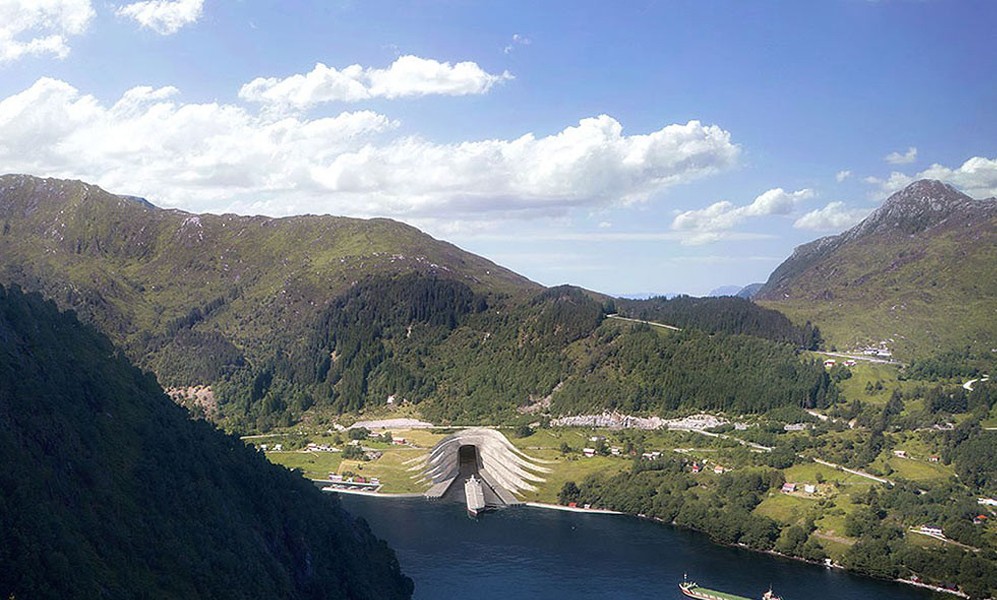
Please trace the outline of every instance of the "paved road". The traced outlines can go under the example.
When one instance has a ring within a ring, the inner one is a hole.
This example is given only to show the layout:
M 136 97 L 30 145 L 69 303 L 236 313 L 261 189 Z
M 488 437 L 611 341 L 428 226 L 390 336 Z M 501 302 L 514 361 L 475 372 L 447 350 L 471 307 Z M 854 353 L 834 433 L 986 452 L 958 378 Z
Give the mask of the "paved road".
M 670 325 L 649 321 L 630 318 L 621 316 L 616 314 L 608 315 L 607 314 L 607 318 L 615 319 L 654 326 L 676 331 L 681 331 L 681 329 L 677 327 Z

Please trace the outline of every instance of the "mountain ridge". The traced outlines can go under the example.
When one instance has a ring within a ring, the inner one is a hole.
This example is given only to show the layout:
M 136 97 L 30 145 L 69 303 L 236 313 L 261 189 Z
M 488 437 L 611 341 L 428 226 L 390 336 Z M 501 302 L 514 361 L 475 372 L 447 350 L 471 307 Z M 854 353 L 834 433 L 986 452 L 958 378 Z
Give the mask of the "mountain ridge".
M 819 325 L 832 342 L 850 347 L 887 341 L 908 357 L 929 354 L 932 349 L 970 345 L 982 347 L 995 332 L 988 324 L 995 320 L 997 245 L 997 198 L 975 200 L 940 181 L 920 180 L 893 194 L 881 206 L 860 223 L 839 235 L 825 237 L 797 247 L 789 258 L 776 268 L 754 299 L 800 320 L 807 319 Z

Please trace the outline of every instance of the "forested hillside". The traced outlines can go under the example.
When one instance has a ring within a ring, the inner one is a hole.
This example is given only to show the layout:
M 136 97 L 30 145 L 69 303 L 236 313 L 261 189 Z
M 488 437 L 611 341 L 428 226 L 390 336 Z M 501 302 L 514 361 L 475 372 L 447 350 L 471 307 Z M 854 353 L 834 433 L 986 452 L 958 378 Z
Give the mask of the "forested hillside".
M 794 325 L 785 315 L 775 310 L 764 308 L 744 298 L 734 296 L 702 297 L 679 296 L 671 299 L 657 297 L 644 300 L 616 299 L 614 305 L 621 315 L 633 318 L 658 322 L 681 328 L 693 328 L 711 333 L 744 334 L 792 344 L 804 349 L 813 350 L 818 348 L 822 341 L 819 330 L 808 322 L 801 326 Z
M 335 413 L 385 405 L 389 399 L 417 405 L 423 415 L 441 422 L 465 423 L 504 420 L 530 405 L 545 400 L 537 410 L 554 415 L 616 410 L 647 414 L 681 410 L 714 410 L 755 413 L 782 406 L 825 407 L 836 399 L 835 387 L 821 365 L 803 359 L 793 344 L 743 334 L 709 333 L 694 328 L 664 334 L 644 325 L 604 319 L 608 307 L 580 289 L 564 286 L 545 290 L 524 301 L 507 297 L 477 295 L 459 282 L 408 275 L 391 278 L 373 278 L 358 285 L 332 303 L 299 353 L 279 357 L 261 367 L 241 367 L 217 387 L 227 423 L 239 429 L 285 425 L 308 410 Z
M 0 284 L 16 284 L 27 290 L 41 292 L 61 307 L 75 309 L 84 321 L 94 323 L 140 367 L 153 369 L 164 386 L 209 384 L 246 364 L 261 365 L 305 338 L 332 301 L 357 283 L 373 276 L 415 273 L 458 281 L 481 293 L 514 293 L 541 289 L 537 285 L 482 258 L 435 239 L 407 225 L 386 219 L 367 220 L 327 216 L 299 216 L 280 219 L 231 215 L 200 215 L 161 209 L 137 198 L 118 196 L 86 183 L 15 175 L 0 176 Z
M 211 386 L 214 403 L 207 412 L 231 431 L 265 430 L 294 424 L 307 416 L 323 419 L 393 403 L 415 405 L 425 417 L 451 423 L 507 421 L 527 406 L 541 403 L 540 414 L 619 409 L 640 412 L 705 409 L 756 412 L 783 405 L 819 406 L 833 398 L 833 387 L 814 365 L 806 364 L 795 350 L 819 344 L 819 332 L 811 326 L 795 327 L 782 315 L 737 298 L 616 301 L 571 287 L 545 289 L 488 261 L 395 222 L 307 216 L 282 219 L 191 214 L 157 208 L 142 200 L 116 196 L 88 184 L 5 175 L 0 182 L 0 280 L 38 291 L 100 328 L 138 365 L 151 370 L 168 387 Z M 687 331 L 661 338 L 629 325 L 602 326 L 605 315 L 617 311 L 636 317 L 669 322 Z
M 281 467 L 273 466 L 259 453 L 236 438 L 225 436 L 203 421 L 193 421 L 164 395 L 152 377 L 135 369 L 107 339 L 37 295 L 0 288 L 0 478 L 0 596 L 7 598 L 356 598 L 381 599 L 410 597 L 413 584 L 401 574 L 393 552 L 339 506 L 337 500 Z

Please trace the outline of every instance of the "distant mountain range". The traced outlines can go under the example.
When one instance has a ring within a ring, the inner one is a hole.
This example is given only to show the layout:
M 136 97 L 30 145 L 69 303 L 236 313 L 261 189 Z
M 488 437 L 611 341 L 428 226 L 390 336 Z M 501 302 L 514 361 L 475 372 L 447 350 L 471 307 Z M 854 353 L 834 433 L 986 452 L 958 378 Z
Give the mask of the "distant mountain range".
M 781 311 L 798 321 L 809 320 L 819 325 L 827 341 L 840 349 L 879 345 L 882 341 L 901 358 L 922 357 L 944 350 L 969 348 L 983 354 L 997 347 L 997 198 L 975 200 L 940 181 L 919 180 L 891 196 L 865 220 L 840 235 L 822 238 L 796 248 L 791 257 L 781 264 L 755 296 L 756 301 Z
M 735 296 L 747 299 L 751 299 L 763 285 L 762 283 L 753 283 L 746 286 L 740 286 L 732 285 L 719 287 L 712 290 L 706 295 L 710 297 Z

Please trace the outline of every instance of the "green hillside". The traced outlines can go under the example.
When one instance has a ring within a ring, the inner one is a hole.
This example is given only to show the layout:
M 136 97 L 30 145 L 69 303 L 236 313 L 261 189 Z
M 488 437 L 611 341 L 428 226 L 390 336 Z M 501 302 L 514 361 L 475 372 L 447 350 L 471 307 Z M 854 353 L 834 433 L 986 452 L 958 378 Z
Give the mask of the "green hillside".
M 291 472 L 269 464 L 261 454 L 201 421 L 193 421 L 165 396 L 152 378 L 133 368 L 106 338 L 39 297 L 0 287 L 0 550 L 0 596 L 7 598 L 405 598 L 411 596 L 412 582 L 402 575 L 392 551 L 340 508 L 338 501 Z
M 617 309 L 613 300 L 570 287 L 545 289 L 496 265 L 396 222 L 307 216 L 282 219 L 191 214 L 156 208 L 144 201 L 116 196 L 84 183 L 6 176 L 0 182 L 0 281 L 38 291 L 99 327 L 137 364 L 153 371 L 167 387 L 211 386 L 211 404 L 196 407 L 234 431 L 266 430 L 308 419 L 323 422 L 341 413 L 386 408 L 389 403 L 414 405 L 423 416 L 446 423 L 510 421 L 529 405 L 537 417 L 551 410 L 565 414 L 619 408 L 643 413 L 703 409 L 763 411 L 776 406 L 822 404 L 832 391 L 822 370 L 797 354 L 799 347 L 812 347 L 818 335 L 810 328 L 795 326 L 778 313 L 737 298 L 620 301 L 620 312 L 674 321 L 687 331 L 668 339 L 651 339 L 636 325 L 602 327 L 605 316 Z M 759 385 L 765 378 L 780 385 Z
M 789 259 L 777 268 L 754 300 L 783 312 L 797 322 L 811 321 L 820 327 L 827 344 L 841 350 L 877 346 L 882 342 L 903 360 L 928 356 L 944 350 L 969 348 L 973 354 L 988 355 L 997 341 L 997 199 L 974 200 L 940 182 L 919 181 L 894 195 L 867 219 L 847 232 L 799 247 Z

